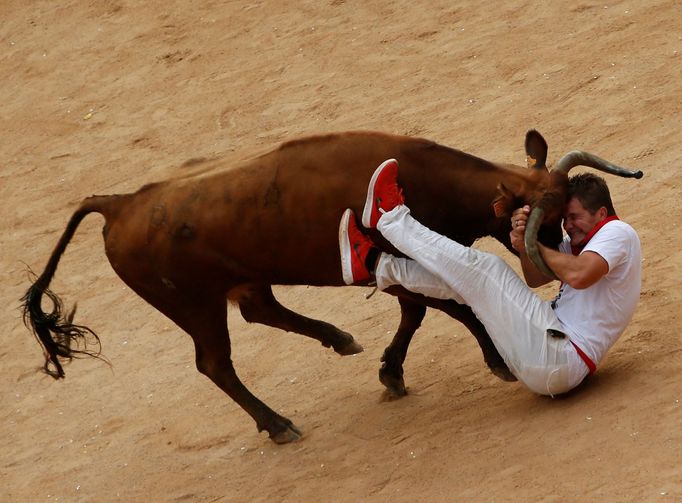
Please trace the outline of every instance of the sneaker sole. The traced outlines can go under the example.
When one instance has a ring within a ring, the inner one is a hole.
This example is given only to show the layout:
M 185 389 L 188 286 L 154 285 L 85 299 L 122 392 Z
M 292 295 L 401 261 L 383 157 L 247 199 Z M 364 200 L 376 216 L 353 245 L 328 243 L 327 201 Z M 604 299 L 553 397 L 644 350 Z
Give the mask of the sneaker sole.
M 348 234 L 348 229 L 349 219 L 352 217 L 353 213 L 351 209 L 346 209 L 342 216 L 339 226 L 339 247 L 341 258 L 342 277 L 346 285 L 350 285 L 353 284 L 352 264 L 352 252 Z
M 376 227 L 371 225 L 372 208 L 374 203 L 374 186 L 379 175 L 388 164 L 397 163 L 397 159 L 388 159 L 381 164 L 374 172 L 368 185 L 368 193 L 362 215 L 362 223 L 364 227 L 369 228 Z

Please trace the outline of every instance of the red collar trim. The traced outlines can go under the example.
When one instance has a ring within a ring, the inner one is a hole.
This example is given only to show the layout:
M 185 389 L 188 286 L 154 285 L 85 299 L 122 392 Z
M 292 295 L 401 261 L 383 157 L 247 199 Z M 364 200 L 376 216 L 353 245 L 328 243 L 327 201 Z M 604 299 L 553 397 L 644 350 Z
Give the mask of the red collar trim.
M 607 217 L 595 225 L 594 227 L 578 245 L 571 246 L 572 254 L 577 256 L 584 248 L 592 238 L 603 226 L 612 221 L 620 219 L 615 215 Z

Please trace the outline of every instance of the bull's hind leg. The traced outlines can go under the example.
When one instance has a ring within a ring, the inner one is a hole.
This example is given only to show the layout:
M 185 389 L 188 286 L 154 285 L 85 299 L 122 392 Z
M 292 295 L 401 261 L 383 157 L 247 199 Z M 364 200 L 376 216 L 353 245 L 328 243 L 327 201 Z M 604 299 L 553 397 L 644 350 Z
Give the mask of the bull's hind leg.
M 144 292 L 138 289 L 138 293 L 190 335 L 194 341 L 196 353 L 196 364 L 199 371 L 208 377 L 246 411 L 255 421 L 259 431 L 267 431 L 271 439 L 277 443 L 285 443 L 297 440 L 301 437 L 301 431 L 288 419 L 278 414 L 257 398 L 247 389 L 236 374 L 231 358 L 231 347 L 227 323 L 227 301 L 222 294 L 210 294 L 196 292 L 196 295 L 183 295 L 178 292 L 172 293 L 168 291 L 163 297 L 157 290 Z
M 270 285 L 252 285 L 247 288 L 241 289 L 237 300 L 242 315 L 247 322 L 254 322 L 278 328 L 286 331 L 295 332 L 319 341 L 325 347 L 332 347 L 339 355 L 351 355 L 363 351 L 362 346 L 356 342 L 351 335 L 326 322 L 312 319 L 298 314 L 284 307 L 275 299 Z

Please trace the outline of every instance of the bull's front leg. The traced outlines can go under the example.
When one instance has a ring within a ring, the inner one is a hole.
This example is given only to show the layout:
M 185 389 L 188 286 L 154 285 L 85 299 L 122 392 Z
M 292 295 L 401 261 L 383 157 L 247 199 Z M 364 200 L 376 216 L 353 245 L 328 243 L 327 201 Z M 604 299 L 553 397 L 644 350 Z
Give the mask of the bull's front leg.
M 443 301 L 435 299 L 427 299 L 427 305 L 441 310 L 464 324 L 475 337 L 482 351 L 485 362 L 492 373 L 503 381 L 511 382 L 518 380 L 511 372 L 495 346 L 483 325 L 473 312 L 470 307 L 451 300 L 447 301 Z
M 492 373 L 504 381 L 517 381 L 510 371 L 481 323 L 468 306 L 459 304 L 451 300 L 442 300 L 425 297 L 408 291 L 400 286 L 393 286 L 386 289 L 387 293 L 398 296 L 401 308 L 401 321 L 398 329 L 392 341 L 386 348 L 381 359 L 382 363 L 379 373 L 379 378 L 392 396 L 399 397 L 406 395 L 403 366 L 412 337 L 420 325 L 425 315 L 426 307 L 432 307 L 440 310 L 464 324 L 475 337 L 482 351 L 485 362 Z
M 404 297 L 398 297 L 401 309 L 401 319 L 399 327 L 390 344 L 385 349 L 381 359 L 382 364 L 379 370 L 379 380 L 387 389 L 390 394 L 396 397 L 400 397 L 407 394 L 403 376 L 403 366 L 409 345 L 414 334 L 419 327 L 426 313 L 426 305 Z M 395 295 L 392 290 L 405 291 L 400 287 L 390 287 L 386 291 Z

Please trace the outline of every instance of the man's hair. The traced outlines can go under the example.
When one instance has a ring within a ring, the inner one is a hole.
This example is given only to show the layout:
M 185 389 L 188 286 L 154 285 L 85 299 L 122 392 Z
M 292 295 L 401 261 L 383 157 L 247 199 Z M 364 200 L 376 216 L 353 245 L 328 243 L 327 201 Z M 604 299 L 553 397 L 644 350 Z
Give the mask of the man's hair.
M 592 214 L 596 213 L 603 205 L 607 210 L 607 216 L 612 216 L 616 214 L 607 184 L 603 178 L 592 173 L 581 173 L 570 178 L 568 186 L 568 199 L 574 197 Z

